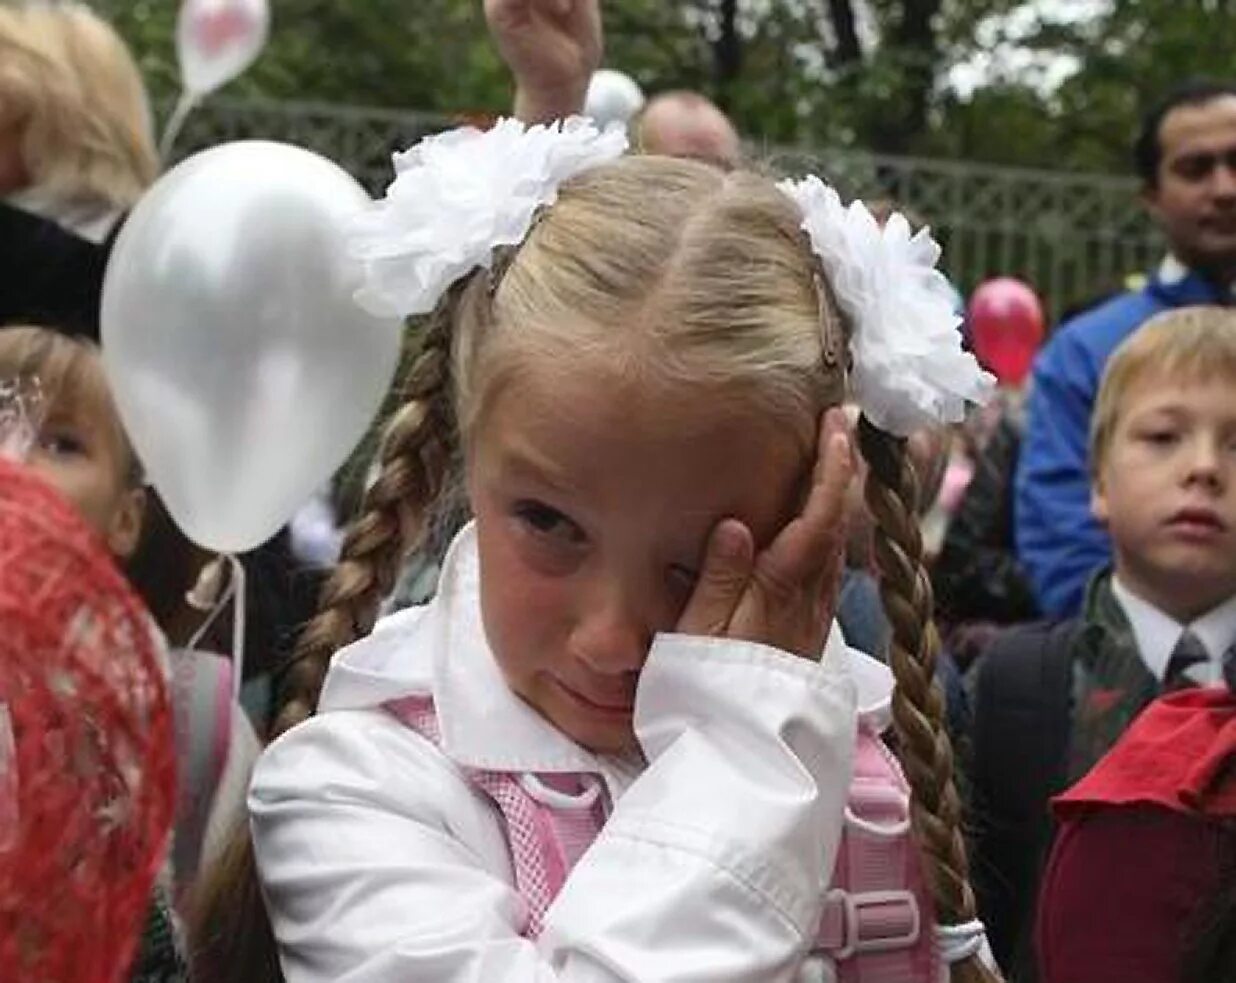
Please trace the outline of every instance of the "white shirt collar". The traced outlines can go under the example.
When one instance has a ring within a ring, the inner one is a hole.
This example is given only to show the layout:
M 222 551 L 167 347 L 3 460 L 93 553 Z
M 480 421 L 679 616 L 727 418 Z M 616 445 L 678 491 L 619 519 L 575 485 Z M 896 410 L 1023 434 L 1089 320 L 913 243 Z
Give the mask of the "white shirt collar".
M 459 533 L 445 558 L 436 596 L 430 603 L 381 619 L 371 635 L 341 650 L 334 658 L 320 699 L 320 711 L 371 708 L 408 696 L 433 696 L 441 730 L 443 750 L 452 760 L 469 767 L 526 772 L 598 772 L 614 782 L 616 774 L 632 778 L 642 765 L 635 761 L 598 756 L 574 743 L 511 691 L 485 640 L 479 602 L 479 568 L 474 527 L 471 523 Z M 878 731 L 889 725 L 892 675 L 886 666 L 848 646 L 835 622 L 822 657 L 844 663 L 857 685 L 859 717 Z
M 1162 259 L 1156 273 L 1157 280 L 1164 285 L 1171 286 L 1178 284 L 1188 277 L 1192 272 L 1189 267 L 1173 254 L 1169 252 Z M 1236 298 L 1236 283 L 1228 284 L 1227 291 L 1230 297 Z
M 27 188 L 5 197 L 5 202 L 25 211 L 53 221 L 62 228 L 97 245 L 104 241 L 124 212 L 112 205 L 96 202 L 63 200 L 36 188 Z
M 1203 644 L 1209 657 L 1209 665 L 1191 670 L 1190 675 L 1204 683 L 1216 683 L 1221 677 L 1224 655 L 1236 640 L 1236 597 L 1231 598 L 1186 625 L 1180 623 L 1130 590 L 1116 575 L 1112 577 L 1112 591 L 1129 620 L 1141 658 L 1153 676 L 1162 683 L 1172 653 L 1185 629 L 1191 630 Z
M 1162 283 L 1169 285 L 1174 285 L 1184 280 L 1190 273 L 1190 269 L 1173 254 L 1169 252 L 1164 256 L 1157 270 L 1157 279 Z

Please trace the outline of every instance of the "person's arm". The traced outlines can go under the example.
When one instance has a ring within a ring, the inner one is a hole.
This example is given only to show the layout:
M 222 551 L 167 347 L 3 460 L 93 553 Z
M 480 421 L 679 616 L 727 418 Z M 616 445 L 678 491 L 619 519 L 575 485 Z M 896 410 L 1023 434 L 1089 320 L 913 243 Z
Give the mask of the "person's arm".
M 821 665 L 754 643 L 677 635 L 659 636 L 640 680 L 635 727 L 650 764 L 618 800 L 599 836 L 568 877 L 536 941 L 520 935 L 521 902 L 514 890 L 501 818 L 449 760 L 427 741 L 384 711 L 334 711 L 312 719 L 273 744 L 256 768 L 250 803 L 257 860 L 288 983 L 405 983 L 409 980 L 485 980 L 494 983 L 685 983 L 700 980 L 789 983 L 815 936 L 824 885 L 837 857 L 855 734 L 855 695 L 836 632 Z
M 1041 609 L 1050 616 L 1063 617 L 1079 613 L 1088 577 L 1110 559 L 1110 542 L 1090 511 L 1091 482 L 1088 464 L 1089 425 L 1098 382 L 1090 354 L 1066 331 L 1055 338 L 1037 359 L 1027 413 L 1026 428 L 1017 470 L 1014 519 L 1018 557 L 1032 580 Z
M 548 122 L 580 113 L 583 109 L 589 81 L 600 64 L 603 44 L 599 0 L 485 0 L 484 9 L 490 31 L 502 57 L 514 75 L 516 85 L 514 116 L 526 123 Z

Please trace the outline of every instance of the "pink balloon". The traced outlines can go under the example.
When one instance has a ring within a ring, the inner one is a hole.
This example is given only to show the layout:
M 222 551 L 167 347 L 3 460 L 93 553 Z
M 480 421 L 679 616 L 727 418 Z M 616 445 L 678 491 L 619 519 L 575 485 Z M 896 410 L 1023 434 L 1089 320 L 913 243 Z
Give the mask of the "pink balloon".
M 1020 280 L 1008 276 L 987 280 L 975 290 L 970 299 L 968 310 L 969 327 L 975 353 L 984 366 L 994 373 L 1002 386 L 1018 386 L 1024 382 L 1045 333 L 1045 321 L 1041 304 L 1033 289 Z
M 213 56 L 222 52 L 231 44 L 247 36 L 252 29 L 254 23 L 245 11 L 235 8 L 205 12 L 192 23 L 192 28 L 196 32 L 198 44 L 202 51 Z
M 185 0 L 180 11 L 177 28 L 177 51 L 185 90 L 199 96 L 213 91 L 244 72 L 254 61 L 264 46 L 269 32 L 270 17 L 266 0 Z

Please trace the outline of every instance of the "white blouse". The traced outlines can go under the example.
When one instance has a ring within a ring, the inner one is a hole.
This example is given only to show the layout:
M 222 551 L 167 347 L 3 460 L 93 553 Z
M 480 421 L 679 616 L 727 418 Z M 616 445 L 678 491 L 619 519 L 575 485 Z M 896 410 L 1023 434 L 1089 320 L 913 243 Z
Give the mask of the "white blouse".
M 475 536 L 466 528 L 451 550 L 435 602 L 383 620 L 371 636 L 338 653 L 329 675 L 319 715 L 274 743 L 257 764 L 249 799 L 259 867 L 288 983 L 472 983 L 828 980 L 833 974 L 825 959 L 803 959 L 813 939 L 840 838 L 852 762 L 857 694 L 864 692 L 865 712 L 884 716 L 891 684 L 887 668 L 847 648 L 835 627 L 819 664 L 758 644 L 669 634 L 657 636 L 638 686 L 634 723 L 645 761 L 596 755 L 573 743 L 509 690 L 485 642 L 479 614 Z M 520 902 L 500 812 L 462 776 L 459 765 L 513 771 L 598 773 L 615 807 L 546 914 L 544 931 L 535 942 L 518 934 Z M 443 737 L 440 749 L 380 708 L 386 701 L 410 695 L 433 695 Z

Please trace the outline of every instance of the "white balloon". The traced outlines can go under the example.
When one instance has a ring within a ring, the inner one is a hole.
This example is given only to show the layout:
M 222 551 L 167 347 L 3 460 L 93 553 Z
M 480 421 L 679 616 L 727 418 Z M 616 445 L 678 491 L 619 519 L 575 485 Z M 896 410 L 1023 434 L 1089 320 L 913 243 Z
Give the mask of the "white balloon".
M 627 124 L 644 105 L 645 97 L 638 84 L 626 74 L 615 70 L 603 69 L 594 73 L 590 81 L 585 100 L 584 115 L 590 117 L 602 128 L 615 121 Z
M 269 35 L 270 17 L 266 0 L 184 0 L 178 16 L 176 44 L 183 85 L 186 91 L 198 96 L 211 92 L 244 72 L 254 61 L 264 46 Z
M 353 301 L 362 271 L 346 253 L 343 226 L 370 201 L 362 186 L 338 166 L 307 150 L 271 142 L 249 141 L 219 146 L 193 156 L 165 174 L 136 206 L 118 237 L 105 276 L 101 310 L 103 359 L 123 421 L 152 483 L 183 532 L 201 546 L 225 553 L 253 548 L 273 535 L 349 455 L 374 417 L 393 376 L 401 344 L 401 321 L 370 316 Z

